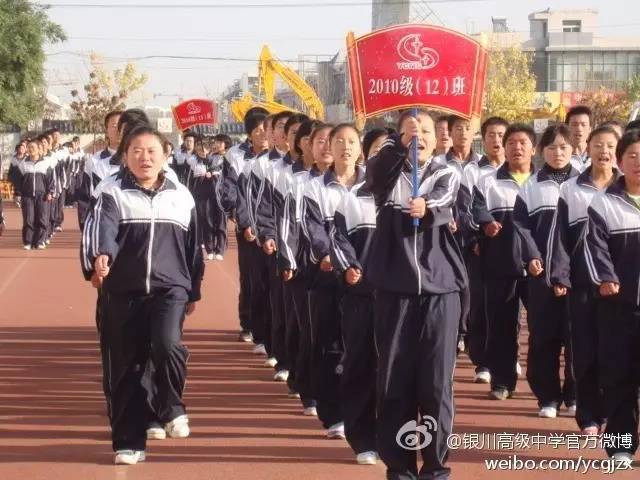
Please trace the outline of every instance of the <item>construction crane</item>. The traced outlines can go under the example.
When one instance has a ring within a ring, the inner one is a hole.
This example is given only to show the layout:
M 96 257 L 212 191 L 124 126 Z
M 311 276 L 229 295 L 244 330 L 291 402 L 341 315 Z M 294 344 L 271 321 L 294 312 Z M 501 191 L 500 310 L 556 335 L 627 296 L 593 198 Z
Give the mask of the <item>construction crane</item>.
M 324 119 L 324 106 L 314 89 L 304 81 L 300 75 L 274 58 L 268 46 L 264 45 L 262 49 L 259 60 L 258 76 L 259 80 L 258 92 L 263 98 L 254 101 L 252 94 L 247 93 L 240 99 L 233 101 L 231 105 L 232 113 L 237 120 L 241 121 L 245 114 L 250 108 L 260 106 L 272 113 L 288 110 L 296 111 L 292 108 L 275 101 L 275 85 L 277 75 L 281 78 L 301 100 L 309 116 L 320 120 Z

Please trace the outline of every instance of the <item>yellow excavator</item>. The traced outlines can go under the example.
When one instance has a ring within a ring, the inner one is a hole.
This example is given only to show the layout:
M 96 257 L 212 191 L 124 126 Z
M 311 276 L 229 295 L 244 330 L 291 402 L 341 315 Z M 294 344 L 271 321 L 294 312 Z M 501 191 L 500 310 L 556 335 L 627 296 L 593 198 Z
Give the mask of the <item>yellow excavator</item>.
M 264 45 L 260 55 L 258 76 L 259 80 L 258 93 L 264 98 L 254 99 L 251 93 L 245 93 L 243 97 L 231 103 L 231 109 L 234 116 L 238 121 L 242 121 L 246 112 L 252 107 L 261 107 L 272 113 L 276 113 L 287 110 L 294 111 L 296 110 L 275 101 L 275 81 L 277 75 L 298 95 L 305 107 L 306 112 L 311 118 L 324 120 L 324 107 L 317 94 L 311 86 L 307 84 L 300 75 L 274 58 L 268 46 Z

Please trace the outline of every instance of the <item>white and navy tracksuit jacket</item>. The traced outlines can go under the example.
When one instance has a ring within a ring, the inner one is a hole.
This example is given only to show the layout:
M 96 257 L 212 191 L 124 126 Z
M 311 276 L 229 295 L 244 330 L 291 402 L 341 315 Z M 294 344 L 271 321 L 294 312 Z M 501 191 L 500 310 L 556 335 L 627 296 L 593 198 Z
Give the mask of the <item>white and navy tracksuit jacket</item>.
M 259 240 L 262 244 L 267 240 L 272 239 L 278 241 L 278 234 L 277 229 L 282 220 L 285 199 L 291 189 L 292 177 L 290 167 L 293 161 L 288 153 L 283 156 L 274 148 L 269 154 L 259 159 L 254 170 L 255 175 L 262 176 L 261 185 L 262 192 L 258 203 L 256 220 Z
M 371 260 L 369 255 L 375 232 L 377 212 L 374 196 L 366 190 L 366 185 L 362 184 L 346 194 L 338 205 L 335 212 L 333 226 L 330 236 L 331 244 L 331 260 L 335 270 L 342 278 L 347 269 L 354 268 L 363 272 L 363 279 L 356 285 L 350 286 L 345 283 L 346 291 L 370 296 L 374 291 L 366 278 L 369 264 Z
M 619 283 L 621 293 L 609 299 L 635 307 L 640 306 L 640 211 L 624 190 L 624 176 L 620 178 L 604 191 L 595 195 L 588 210 L 589 223 L 585 253 L 591 281 L 598 286 L 604 282 Z
M 302 220 L 304 193 L 307 183 L 322 174 L 315 166 L 309 170 L 305 170 L 302 160 L 299 160 L 287 168 L 287 172 L 283 175 L 282 179 L 291 177 L 290 190 L 285 198 L 281 223 L 278 229 L 280 252 L 278 259 L 280 271 L 293 270 L 298 275 L 305 274 L 310 265 L 310 251 L 309 234 L 306 225 Z
M 330 234 L 333 229 L 334 216 L 338 205 L 350 190 L 338 182 L 333 168 L 329 168 L 322 177 L 315 178 L 306 184 L 304 194 L 302 218 L 309 235 L 310 245 L 310 258 L 313 264 L 318 264 L 325 256 L 330 255 L 331 250 Z M 363 168 L 358 166 L 356 169 L 357 179 L 352 189 L 362 184 L 365 179 L 365 172 Z
M 82 248 L 82 266 L 85 274 L 90 277 L 95 259 L 101 255 L 109 256 L 112 268 L 104 283 L 104 287 L 113 294 L 145 296 L 161 288 L 182 287 L 189 293 L 190 302 L 200 300 L 200 285 L 203 273 L 202 253 L 197 242 L 197 228 L 195 204 L 192 196 L 185 187 L 165 178 L 162 187 L 155 192 L 147 191 L 138 185 L 130 172 L 124 170 L 123 174 L 111 177 L 104 183 L 83 231 Z
M 581 173 L 591 166 L 591 160 L 587 152 L 583 152 L 585 153 L 579 155 L 577 154 L 573 154 L 570 162 L 574 169 Z
M 551 286 L 550 273 L 552 243 L 554 226 L 560 193 L 561 184 L 552 178 L 553 170 L 546 163 L 539 171 L 531 176 L 522 187 L 518 195 L 514 208 L 514 220 L 523 240 L 523 260 L 526 265 L 533 259 L 542 259 L 545 270 L 545 276 L 548 286 Z M 580 173 L 571 166 L 568 178 L 576 177 Z
M 495 277 L 508 277 L 517 278 L 526 276 L 522 258 L 522 240 L 515 230 L 513 220 L 514 208 L 520 187 L 509 173 L 508 164 L 506 162 L 494 172 L 481 177 L 474 190 L 472 209 L 474 227 L 479 230 L 481 250 L 481 257 L 484 270 L 487 275 Z M 495 221 L 502 225 L 502 229 L 497 237 L 489 238 L 484 236 L 482 228 L 486 225 Z
M 458 247 L 449 228 L 449 224 L 453 217 L 452 209 L 457 198 L 462 176 L 454 167 L 433 161 L 420 174 L 422 178 L 418 194 L 425 197 L 428 211 L 417 229 L 413 227 L 413 220 L 408 213 L 412 189 L 411 165 L 407 158 L 407 149 L 402 145 L 398 136 L 392 136 L 385 143 L 382 150 L 371 159 L 367 171 L 368 188 L 374 196 L 378 208 L 377 231 L 372 249 L 372 258 L 376 259 L 369 267 L 369 279 L 377 289 L 403 294 L 444 293 L 461 291 L 467 284 L 466 270 Z
M 29 157 L 27 157 L 18 164 L 17 181 L 17 191 L 22 197 L 35 198 L 39 196 L 45 196 L 48 194 L 54 195 L 55 191 L 55 178 L 53 170 L 48 162 L 43 159 L 36 162 L 31 161 Z
M 550 275 L 550 285 L 560 285 L 570 288 L 584 288 L 592 286 L 591 278 L 584 252 L 588 220 L 588 209 L 595 195 L 600 191 L 593 183 L 591 179 L 591 167 L 588 167 L 583 173 L 566 181 L 561 185 L 558 206 L 557 217 L 554 230 L 553 249 L 551 256 Z M 614 177 L 616 181 L 619 177 L 619 171 L 614 168 Z

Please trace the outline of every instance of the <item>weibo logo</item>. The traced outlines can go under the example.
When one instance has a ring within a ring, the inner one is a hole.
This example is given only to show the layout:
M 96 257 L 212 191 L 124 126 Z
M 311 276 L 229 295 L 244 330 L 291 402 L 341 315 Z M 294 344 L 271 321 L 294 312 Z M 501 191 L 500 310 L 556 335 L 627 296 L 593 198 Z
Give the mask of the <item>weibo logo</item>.
M 192 102 L 188 104 L 187 105 L 187 111 L 189 115 L 195 115 L 201 113 L 202 110 L 201 107 Z
M 398 62 L 397 65 L 400 70 L 426 70 L 434 68 L 439 62 L 439 56 L 438 52 L 431 48 L 425 46 L 419 33 L 415 33 L 404 36 L 399 42 L 397 46 L 397 53 L 404 62 Z

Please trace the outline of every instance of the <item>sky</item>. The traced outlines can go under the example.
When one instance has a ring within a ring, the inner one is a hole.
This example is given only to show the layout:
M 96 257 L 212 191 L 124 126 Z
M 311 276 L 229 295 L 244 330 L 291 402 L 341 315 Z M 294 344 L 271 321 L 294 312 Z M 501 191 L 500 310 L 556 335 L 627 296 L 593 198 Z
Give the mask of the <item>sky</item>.
M 178 98 L 208 97 L 214 98 L 243 73 L 256 75 L 258 55 L 263 44 L 268 44 L 276 57 L 283 60 L 295 60 L 300 55 L 333 55 L 345 45 L 346 34 L 351 30 L 358 36 L 371 31 L 371 2 L 364 0 L 180 0 L 130 0 L 50 0 L 49 18 L 63 27 L 68 37 L 65 43 L 47 46 L 46 74 L 50 92 L 68 103 L 71 89 L 81 89 L 87 81 L 90 68 L 88 57 L 92 51 L 102 55 L 108 69 L 120 68 L 129 60 L 150 77 L 142 92 L 133 102 L 166 107 L 178 102 Z M 629 0 L 582 0 L 552 1 L 474 0 L 460 1 L 441 0 L 428 3 L 445 26 L 467 33 L 491 30 L 491 17 L 506 17 L 510 30 L 528 32 L 528 13 L 546 9 L 595 9 L 599 11 L 599 34 L 603 36 L 640 36 L 640 9 L 629 9 Z M 140 58 L 155 55 L 221 58 L 214 60 Z M 115 8 L 122 4 L 153 6 L 148 8 Z M 202 5 L 225 5 L 229 8 L 202 8 Z M 159 8 L 158 5 L 170 5 L 179 8 Z M 292 7 L 292 5 L 313 4 L 309 7 Z M 102 5 L 106 7 L 94 8 L 88 5 Z

